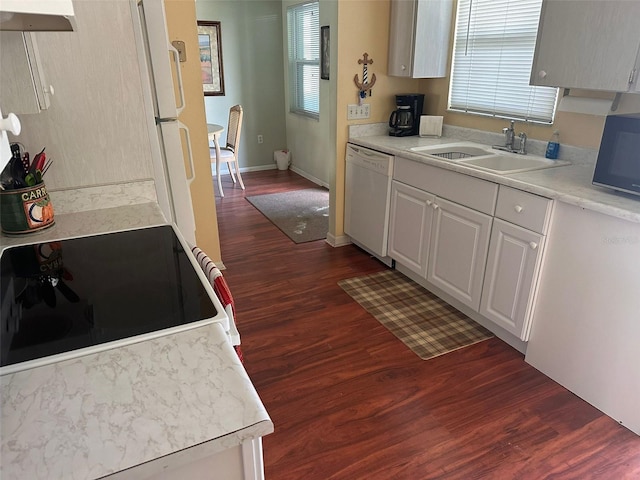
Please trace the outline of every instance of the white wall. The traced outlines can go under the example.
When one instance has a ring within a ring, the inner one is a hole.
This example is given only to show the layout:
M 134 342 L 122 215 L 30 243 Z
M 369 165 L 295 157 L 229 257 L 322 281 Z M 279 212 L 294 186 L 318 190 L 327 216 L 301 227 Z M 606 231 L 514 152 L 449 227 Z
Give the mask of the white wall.
M 49 84 L 55 89 L 50 108 L 38 114 L 20 115 L 23 130 L 20 136 L 10 138 L 23 144 L 32 157 L 44 147 L 53 164 L 46 177 L 47 187 L 52 190 L 117 183 L 149 179 L 153 176 L 145 109 L 142 98 L 142 84 L 132 25 L 130 4 L 125 2 L 82 1 L 74 4 L 77 26 L 75 32 L 36 32 L 35 36 L 42 62 L 41 67 Z
M 225 96 L 205 96 L 206 122 L 227 125 L 229 108 L 237 103 L 243 105 L 244 117 L 239 157 L 240 167 L 245 168 L 265 166 L 274 167 L 273 152 L 287 147 L 287 141 L 283 108 L 285 95 L 283 58 L 281 2 L 269 0 L 197 0 L 196 5 L 198 20 L 220 21 L 225 91 Z M 257 144 L 257 135 L 263 135 L 264 144 Z M 227 140 L 223 133 L 221 141 Z

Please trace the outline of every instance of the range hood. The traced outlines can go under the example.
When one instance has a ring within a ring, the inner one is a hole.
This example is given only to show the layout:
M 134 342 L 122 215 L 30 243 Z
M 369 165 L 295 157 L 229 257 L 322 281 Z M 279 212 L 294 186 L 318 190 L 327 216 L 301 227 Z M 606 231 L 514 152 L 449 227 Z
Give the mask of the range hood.
M 76 25 L 72 0 L 0 0 L 0 30 L 5 31 L 72 31 L 76 29 Z

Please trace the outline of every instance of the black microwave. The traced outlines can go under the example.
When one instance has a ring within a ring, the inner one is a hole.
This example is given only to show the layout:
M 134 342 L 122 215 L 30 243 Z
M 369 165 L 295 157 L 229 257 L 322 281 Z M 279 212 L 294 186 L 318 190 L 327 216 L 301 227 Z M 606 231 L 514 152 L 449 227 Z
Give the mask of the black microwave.
M 598 185 L 633 194 L 640 195 L 640 113 L 635 114 L 615 115 L 607 116 L 597 159 L 592 184 Z

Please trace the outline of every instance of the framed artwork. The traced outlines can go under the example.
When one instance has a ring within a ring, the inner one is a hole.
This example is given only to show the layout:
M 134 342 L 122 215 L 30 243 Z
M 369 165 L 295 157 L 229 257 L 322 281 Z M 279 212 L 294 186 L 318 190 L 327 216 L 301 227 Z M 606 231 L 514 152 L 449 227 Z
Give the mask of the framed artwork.
M 197 21 L 199 50 L 202 76 L 203 90 L 205 96 L 224 96 L 224 82 L 221 41 L 221 30 L 219 21 Z
M 329 80 L 330 76 L 330 26 L 321 26 L 321 79 Z

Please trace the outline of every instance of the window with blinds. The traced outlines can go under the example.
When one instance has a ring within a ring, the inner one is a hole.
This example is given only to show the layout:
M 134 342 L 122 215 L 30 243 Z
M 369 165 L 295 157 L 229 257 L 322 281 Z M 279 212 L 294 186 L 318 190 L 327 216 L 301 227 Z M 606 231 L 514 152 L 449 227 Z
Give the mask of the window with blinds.
M 320 40 L 319 23 L 319 1 L 309 2 L 292 6 L 287 9 L 288 27 L 289 86 L 290 94 L 290 111 L 316 118 L 319 118 L 319 44 Z
M 529 81 L 535 46 L 542 0 L 458 0 L 458 6 L 449 99 L 449 109 L 464 112 L 539 123 L 553 123 L 558 88 L 529 86 Z

